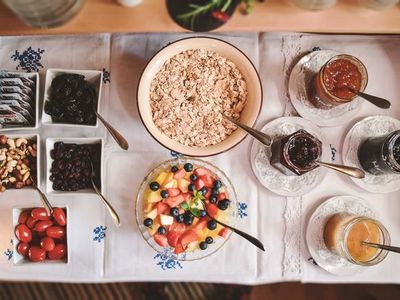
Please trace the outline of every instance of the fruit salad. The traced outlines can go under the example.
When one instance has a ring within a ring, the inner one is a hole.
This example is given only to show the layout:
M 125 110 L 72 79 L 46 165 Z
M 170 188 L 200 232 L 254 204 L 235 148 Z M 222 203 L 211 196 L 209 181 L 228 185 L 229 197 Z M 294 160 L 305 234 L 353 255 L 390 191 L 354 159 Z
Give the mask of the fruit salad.
M 221 180 L 205 166 L 197 166 L 189 162 L 179 164 L 173 164 L 168 168 L 161 169 L 149 182 L 144 191 L 143 200 L 143 224 L 156 243 L 162 247 L 172 247 L 174 254 L 187 253 L 198 249 L 205 250 L 213 245 L 217 239 L 227 237 L 230 230 L 217 223 L 214 218 L 228 225 L 232 207 L 227 188 Z

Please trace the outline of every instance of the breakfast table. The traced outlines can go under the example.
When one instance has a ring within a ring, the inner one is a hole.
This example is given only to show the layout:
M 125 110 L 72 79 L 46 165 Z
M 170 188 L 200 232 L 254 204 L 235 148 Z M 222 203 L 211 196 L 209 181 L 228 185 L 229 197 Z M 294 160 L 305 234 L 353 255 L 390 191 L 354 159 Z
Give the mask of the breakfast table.
M 104 73 L 100 113 L 123 134 L 130 143 L 129 151 L 122 151 L 102 126 L 94 129 L 61 128 L 39 125 L 38 132 L 41 142 L 41 188 L 46 190 L 46 160 L 45 139 L 49 137 L 101 137 L 105 138 L 104 153 L 104 193 L 121 216 L 121 226 L 117 228 L 96 195 L 50 196 L 49 200 L 56 206 L 67 207 L 69 222 L 68 226 L 69 260 L 66 264 L 53 263 L 13 265 L 14 246 L 13 208 L 40 206 L 38 194 L 30 189 L 10 190 L 0 194 L 0 279 L 22 281 L 96 282 L 135 281 L 193 281 L 250 284 L 258 284 L 285 281 L 314 282 L 318 283 L 351 282 L 400 283 L 400 273 L 392 271 L 400 268 L 400 261 L 395 254 L 389 254 L 385 261 L 352 276 L 338 276 L 330 274 L 318 266 L 310 255 L 305 239 L 305 228 L 314 209 L 325 200 L 335 195 L 353 195 L 364 199 L 391 234 L 393 245 L 399 244 L 400 226 L 397 213 L 400 209 L 399 192 L 376 194 L 362 190 L 348 178 L 335 172 L 329 172 L 312 191 L 301 197 L 287 197 L 276 195 L 264 187 L 257 179 L 252 170 L 250 154 L 254 139 L 248 136 L 239 145 L 224 153 L 204 159 L 220 167 L 232 181 L 239 199 L 237 227 L 259 238 L 267 250 L 262 252 L 236 235 L 232 236 L 225 246 L 209 257 L 195 261 L 179 261 L 169 257 L 167 253 L 157 253 L 144 242 L 135 219 L 135 201 L 138 188 L 145 175 L 160 162 L 179 155 L 161 146 L 147 132 L 139 118 L 136 101 L 136 90 L 141 73 L 147 62 L 158 50 L 169 43 L 182 38 L 197 35 L 192 33 L 106 33 L 100 34 L 53 36 L 0 36 L 0 67 L 10 71 L 39 72 L 42 100 L 45 72 L 49 68 L 100 70 Z M 357 121 L 372 115 L 384 115 L 399 118 L 400 106 L 396 100 L 400 92 L 398 85 L 400 70 L 399 50 L 400 40 L 398 36 L 382 35 L 331 35 L 296 33 L 231 33 L 202 34 L 227 41 L 242 50 L 254 64 L 260 75 L 263 88 L 263 105 L 255 127 L 259 129 L 276 118 L 297 115 L 287 92 L 288 77 L 294 61 L 303 54 L 318 49 L 330 49 L 351 54 L 361 59 L 369 71 L 369 80 L 367 91 L 392 100 L 391 110 L 381 110 L 365 102 L 359 112 L 350 121 L 322 128 L 329 142 L 332 162 L 341 163 L 343 139 L 347 132 Z

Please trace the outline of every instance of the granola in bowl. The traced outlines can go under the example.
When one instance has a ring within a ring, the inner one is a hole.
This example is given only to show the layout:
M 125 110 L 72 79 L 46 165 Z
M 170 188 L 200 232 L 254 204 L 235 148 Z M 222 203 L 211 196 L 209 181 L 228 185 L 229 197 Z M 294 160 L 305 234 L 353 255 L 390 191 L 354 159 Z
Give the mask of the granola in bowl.
M 205 147 L 218 144 L 226 139 L 237 127 L 223 118 L 221 113 L 238 120 L 246 104 L 248 93 L 246 82 L 241 72 L 233 62 L 215 52 L 201 48 L 187 50 L 175 55 L 166 61 L 150 83 L 150 103 L 153 121 L 159 130 L 174 140 L 187 146 Z

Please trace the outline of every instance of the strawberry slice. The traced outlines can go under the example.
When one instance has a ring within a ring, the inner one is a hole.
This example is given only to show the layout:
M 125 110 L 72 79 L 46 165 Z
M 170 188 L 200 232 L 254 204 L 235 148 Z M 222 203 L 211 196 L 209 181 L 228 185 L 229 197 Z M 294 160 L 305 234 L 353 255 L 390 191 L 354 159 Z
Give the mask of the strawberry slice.
M 211 189 L 209 188 L 204 196 L 207 200 L 211 195 Z
M 206 187 L 211 187 L 209 188 L 213 187 L 214 180 L 212 176 L 210 174 L 206 174 L 200 177 L 203 181 Z
M 161 246 L 164 247 L 168 245 L 168 240 L 166 236 L 164 235 L 158 234 L 158 233 L 153 236 L 156 243 Z
M 156 206 L 157 209 L 157 213 L 158 215 L 163 214 L 168 211 L 169 211 L 169 207 L 166 203 L 160 202 L 158 202 Z
M 175 232 L 179 234 L 181 234 L 186 231 L 186 226 L 184 224 L 176 222 L 173 223 L 173 224 L 169 226 L 168 231 L 171 232 Z
M 205 186 L 204 181 L 200 178 L 196 180 L 195 183 L 195 189 L 198 191 L 203 187 Z
M 184 252 L 185 251 L 183 246 L 179 243 L 178 243 L 175 248 L 174 251 L 175 254 L 179 254 Z
M 169 197 L 165 199 L 165 203 L 166 203 L 171 207 L 175 207 L 177 206 L 184 201 L 184 197 L 182 195 L 178 195 L 174 197 Z
M 194 227 L 194 229 L 199 230 L 203 230 L 207 225 L 208 220 L 209 222 L 209 218 L 202 218 Z
M 187 248 L 185 247 L 190 243 L 198 240 L 199 236 L 196 230 L 190 229 L 186 231 L 181 235 L 180 242 L 182 244 L 183 248 Z
M 179 238 L 180 238 L 181 234 L 177 232 L 173 231 L 169 231 L 171 232 L 168 232 L 167 237 L 168 245 L 175 248 L 177 246 Z
M 219 200 L 223 200 L 226 199 L 226 194 L 222 192 L 223 193 L 218 194 L 217 198 L 218 202 Z
M 182 196 L 184 197 L 184 201 L 189 202 L 190 202 L 190 201 L 192 197 L 193 196 L 189 193 L 183 193 Z
M 207 211 L 210 216 L 215 218 L 216 216 L 217 218 L 218 212 L 218 207 L 214 204 L 211 203 L 207 204 Z
M 218 235 L 224 238 L 226 238 L 227 234 L 229 233 L 229 229 L 225 227 L 223 227 L 218 233 Z
M 180 194 L 180 190 L 177 188 L 169 188 L 167 189 L 169 197 L 174 197 Z
M 176 179 L 180 179 L 185 177 L 186 173 L 186 172 L 183 168 L 181 169 L 174 173 L 174 174 L 173 178 Z
M 199 177 L 206 175 L 210 174 L 209 173 L 209 172 L 206 168 L 200 167 L 194 170 L 194 174 Z

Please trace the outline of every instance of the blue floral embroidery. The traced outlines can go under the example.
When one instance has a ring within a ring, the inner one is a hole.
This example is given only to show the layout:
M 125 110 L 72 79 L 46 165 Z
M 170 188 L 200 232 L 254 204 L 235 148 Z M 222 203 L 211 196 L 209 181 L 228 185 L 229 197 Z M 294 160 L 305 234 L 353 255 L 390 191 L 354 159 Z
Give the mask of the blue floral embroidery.
M 161 267 L 162 270 L 175 269 L 179 268 L 181 269 L 183 268 L 181 264 L 177 259 L 176 255 L 172 253 L 170 249 L 165 247 L 162 253 L 159 253 L 153 258 L 158 261 L 157 265 Z
M 16 68 L 17 70 L 21 68 L 23 70 L 29 72 L 35 71 L 38 72 L 39 68 L 43 68 L 43 65 L 41 64 L 42 54 L 46 51 L 43 49 L 38 48 L 37 50 L 33 50 L 32 47 L 27 48 L 29 49 L 23 51 L 22 54 L 17 50 L 15 50 L 15 53 L 10 57 L 15 61 L 19 60 L 19 63 Z
M 94 236 L 93 240 L 99 242 L 99 243 L 103 240 L 104 240 L 106 236 L 106 232 L 107 228 L 106 226 L 98 226 L 93 229 Z
M 103 75 L 103 83 L 105 84 L 110 82 L 110 71 L 108 71 L 104 68 L 102 69 Z
M 319 51 L 322 49 L 320 47 L 316 46 L 317 47 L 313 47 L 312 49 L 313 53 L 315 51 Z
M 176 157 L 177 158 L 182 156 L 182 154 L 174 151 L 170 151 L 170 155 L 173 157 Z
M 331 160 L 334 161 L 335 161 L 336 157 L 337 148 L 336 150 L 335 146 L 334 148 L 332 144 L 329 144 L 331 151 Z
M 248 215 L 246 209 L 247 211 L 248 205 L 246 203 L 240 202 L 239 201 L 238 209 L 238 213 L 240 218 L 247 217 Z
M 307 259 L 309 260 L 307 261 L 311 262 L 313 262 L 311 263 L 315 266 L 318 266 L 317 262 L 311 257 Z
M 7 258 L 8 262 L 9 261 L 13 258 L 13 250 L 12 250 L 8 248 L 4 253 L 4 254 Z M 13 245 L 13 241 L 11 238 L 10 243 L 12 245 Z

